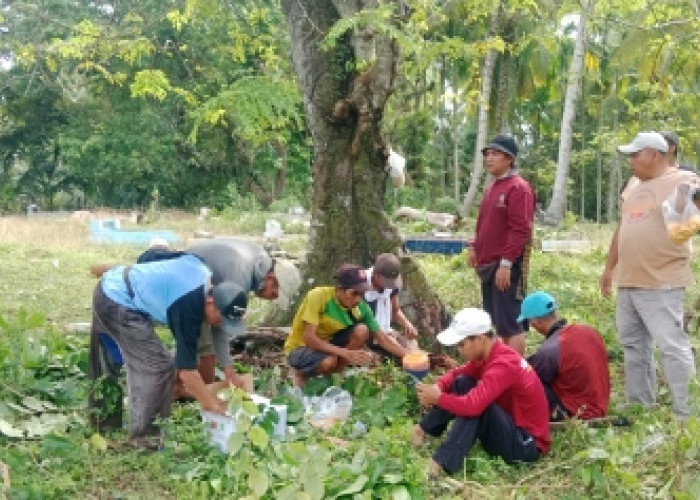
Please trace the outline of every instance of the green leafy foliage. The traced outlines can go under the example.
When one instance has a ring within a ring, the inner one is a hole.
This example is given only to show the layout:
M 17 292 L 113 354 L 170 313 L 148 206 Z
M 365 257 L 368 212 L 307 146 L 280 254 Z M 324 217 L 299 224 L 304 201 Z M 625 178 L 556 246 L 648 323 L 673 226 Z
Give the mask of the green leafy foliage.
M 479 445 L 472 450 L 463 469 L 452 478 L 463 485 L 426 479 L 425 466 L 437 443 L 436 439 L 417 449 L 409 444 L 410 429 L 421 415 L 410 378 L 394 364 L 310 379 L 306 392 L 317 395 L 333 384 L 351 393 L 354 405 L 348 419 L 323 432 L 309 425 L 301 402 L 289 393 L 289 383 L 279 366 L 265 371 L 253 366 L 258 391 L 287 406 L 287 421 L 291 428 L 284 441 L 272 437 L 276 413 L 260 414 L 260 408 L 243 398 L 232 398 L 233 409 L 245 409 L 239 433 L 233 433 L 227 454 L 210 445 L 196 404 L 175 404 L 171 418 L 162 422 L 166 448 L 150 455 L 130 448 L 126 429 L 97 434 L 87 424 L 85 403 L 90 385 L 85 375 L 87 339 L 56 328 L 89 314 L 91 291 L 96 282 L 85 271 L 87 261 L 131 262 L 140 250 L 86 245 L 82 231 L 75 231 L 76 245 L 62 238 L 73 230 L 69 222 L 43 240 L 52 226 L 36 218 L 36 231 L 20 245 L 11 233 L 2 233 L 0 268 L 4 279 L 0 312 L 0 460 L 9 466 L 12 479 L 10 498 L 76 498 L 142 495 L 144 488 L 159 498 L 299 498 L 456 498 L 641 498 L 659 496 L 686 500 L 698 497 L 700 466 L 700 430 L 695 417 L 682 426 L 671 419 L 667 393 L 662 386 L 660 407 L 651 410 L 623 408 L 621 357 L 614 324 L 614 302 L 601 298 L 596 284 L 612 229 L 578 223 L 570 230 L 585 233 L 595 248 L 588 254 L 533 253 L 529 289 L 544 289 L 556 296 L 562 316 L 594 325 L 602 332 L 610 353 L 613 382 L 613 412 L 626 414 L 632 421 L 631 427 L 594 428 L 575 421 L 555 432 L 552 451 L 534 465 L 512 466 L 488 456 Z M 480 303 L 476 274 L 466 265 L 465 256 L 424 255 L 415 258 L 450 311 Z M 176 220 L 164 212 L 162 218 L 187 235 L 196 227 L 212 231 L 235 227 L 236 219 Z M 565 232 L 538 228 L 537 239 L 562 237 Z M 542 338 L 534 333 L 528 335 L 528 351 L 532 353 Z M 247 214 L 262 225 L 270 213 Z M 698 287 L 691 287 L 688 294 L 689 305 L 698 297 Z M 697 399 L 700 387 L 693 385 L 693 396 Z M 700 272 L 696 258 L 693 274 Z M 690 336 L 697 346 L 697 333 Z
M 330 29 L 321 45 L 322 50 L 337 49 L 338 41 L 349 32 L 354 33 L 366 30 L 376 33 L 380 33 L 388 38 L 395 40 L 405 48 L 414 46 L 405 31 L 398 29 L 395 20 L 395 4 L 387 2 L 373 9 L 367 9 L 361 10 L 350 16 L 341 17 Z M 348 71 L 363 71 L 372 64 L 373 60 L 365 60 L 357 59 L 352 66 L 343 68 Z M 364 54 L 355 54 L 360 58 Z
M 280 32 L 285 24 L 277 2 L 247 0 L 244 7 L 233 9 L 225 2 L 186 2 L 181 11 L 159 2 L 126 2 L 107 7 L 93 4 L 70 8 L 62 1 L 43 3 L 41 15 L 36 15 L 37 5 L 16 1 L 8 10 L 0 49 L 14 65 L 10 66 L 0 114 L 7 118 L 0 133 L 5 149 L 0 176 L 0 208 L 22 210 L 18 194 L 51 210 L 55 201 L 72 208 L 83 204 L 138 207 L 147 206 L 152 190 L 159 189 L 163 206 L 215 205 L 231 184 L 247 192 L 254 192 L 266 205 L 285 190 L 304 189 L 309 183 L 308 146 L 301 117 L 298 87 L 289 75 L 290 59 L 285 55 L 286 39 Z M 282 154 L 291 179 L 299 179 L 303 184 L 281 182 L 277 173 Z
M 256 147 L 275 138 L 280 131 L 286 129 L 292 122 L 300 126 L 299 106 L 300 100 L 297 86 L 284 79 L 267 75 L 241 77 L 233 83 L 229 89 L 221 92 L 216 96 L 204 102 L 202 106 L 193 113 L 194 125 L 189 139 L 196 141 L 199 128 L 206 124 L 210 126 L 222 125 L 227 128 L 231 127 L 237 131 L 241 138 Z
M 6 360 L 1 372 L 0 393 L 3 397 L 0 406 L 0 434 L 10 438 L 23 438 L 34 439 L 56 432 L 63 432 L 72 425 L 83 422 L 80 417 L 58 406 L 75 402 L 70 400 L 64 390 L 66 384 L 83 378 L 83 374 L 74 367 L 67 366 L 58 353 L 48 350 L 51 343 L 47 337 L 52 336 L 41 331 L 45 326 L 45 315 L 41 313 L 29 313 L 22 307 L 16 318 L 6 319 L 0 315 L 0 357 Z
M 311 182 L 310 139 L 303 125 L 301 103 L 294 78 L 283 11 L 278 1 L 242 0 L 233 9 L 229 1 L 191 0 L 177 4 L 149 1 L 112 4 L 16 1 L 3 12 L 4 98 L 1 105 L 3 162 L 0 172 L 0 208 L 20 212 L 30 200 L 48 208 L 93 205 L 147 206 L 153 187 L 159 188 L 164 206 L 224 205 L 229 183 L 255 196 L 264 206 L 289 191 L 304 200 Z M 406 155 L 409 187 L 398 191 L 395 201 L 430 208 L 434 200 L 463 193 L 471 176 L 475 141 L 474 129 L 484 56 L 491 49 L 498 53 L 489 109 L 489 131 L 521 130 L 522 168 L 546 206 L 553 182 L 566 69 L 573 43 L 562 23 L 573 7 L 566 3 L 508 2 L 502 6 L 500 24 L 492 34 L 493 2 L 420 0 L 403 10 L 400 2 L 382 2 L 376 7 L 339 19 L 324 36 L 324 46 L 336 51 L 348 34 L 365 30 L 395 39 L 402 55 L 395 98 L 388 106 L 382 123 L 390 146 Z M 678 2 L 664 1 L 642 8 L 643 2 L 615 2 L 598 4 L 588 23 L 589 31 L 580 115 L 573 128 L 569 207 L 579 218 L 614 220 L 617 193 L 626 168 L 611 146 L 628 140 L 639 129 L 673 128 L 681 132 L 682 163 L 697 163 L 697 132 L 693 114 L 699 103 L 695 76 L 700 65 L 693 49 L 699 36 L 694 20 Z M 340 54 L 346 72 L 361 70 L 372 62 L 371 53 L 363 62 L 349 54 Z M 458 114 L 450 93 L 467 106 Z M 456 159 L 460 175 L 449 175 Z M 414 189 L 416 196 L 400 192 Z
M 142 70 L 135 75 L 134 81 L 131 85 L 131 91 L 133 96 L 138 97 L 144 97 L 151 96 L 160 101 L 164 100 L 172 88 L 165 73 L 160 70 Z

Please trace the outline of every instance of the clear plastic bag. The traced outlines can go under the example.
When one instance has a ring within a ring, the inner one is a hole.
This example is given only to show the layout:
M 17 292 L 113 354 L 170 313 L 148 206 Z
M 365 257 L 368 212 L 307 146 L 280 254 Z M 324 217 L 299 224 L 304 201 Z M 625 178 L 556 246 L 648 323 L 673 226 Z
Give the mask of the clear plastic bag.
M 669 235 L 672 242 L 679 245 L 684 243 L 700 230 L 700 211 L 696 205 L 694 199 L 698 191 L 699 187 L 695 182 L 687 182 L 678 186 L 673 192 L 662 204 L 662 212 Z
M 321 396 L 304 396 L 302 392 L 299 388 L 290 389 L 289 394 L 300 399 L 304 407 L 306 416 L 311 424 L 316 427 L 325 430 L 329 429 L 337 422 L 345 421 L 349 416 L 353 404 L 352 397 L 348 391 L 336 386 L 330 386 L 325 390 Z
M 352 406 L 352 398 L 348 391 L 336 386 L 332 386 L 327 388 L 321 396 L 310 398 L 309 412 L 311 420 L 337 419 L 341 421 L 347 419 L 350 413 Z

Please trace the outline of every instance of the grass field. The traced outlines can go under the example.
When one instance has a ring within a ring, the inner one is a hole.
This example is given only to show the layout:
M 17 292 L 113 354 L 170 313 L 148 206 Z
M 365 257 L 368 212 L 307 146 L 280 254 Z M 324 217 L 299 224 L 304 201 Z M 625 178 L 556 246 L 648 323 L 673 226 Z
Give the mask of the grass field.
M 462 473 L 449 480 L 427 480 L 423 469 L 435 443 L 414 450 L 407 442 L 408 431 L 418 413 L 401 371 L 389 366 L 352 381 L 356 405 L 349 420 L 325 435 L 301 423 L 290 442 L 247 447 L 228 457 L 208 445 L 194 404 L 175 405 L 173 418 L 166 424 L 166 448 L 159 453 L 145 454 L 128 448 L 124 431 L 100 437 L 86 425 L 86 336 L 65 330 L 69 323 L 90 321 L 91 293 L 95 283 L 87 269 L 92 262 L 131 262 L 144 249 L 88 244 L 87 222 L 67 218 L 2 217 L 0 225 L 0 461 L 8 466 L 5 480 L 0 472 L 0 498 L 259 498 L 582 498 L 700 498 L 700 429 L 697 381 L 693 386 L 695 417 L 682 427 L 670 416 L 668 394 L 662 385 L 658 409 L 624 408 L 620 349 L 614 330 L 614 302 L 601 297 L 597 285 L 612 227 L 576 227 L 594 243 L 591 252 L 580 255 L 533 252 L 529 289 L 545 289 L 557 298 L 561 314 L 569 320 L 592 324 L 602 333 L 610 353 L 613 382 L 613 413 L 623 413 L 633 419 L 632 427 L 589 428 L 576 421 L 555 432 L 552 452 L 532 467 L 508 466 L 475 448 Z M 461 256 L 417 256 L 425 275 L 451 311 L 479 303 L 477 280 Z M 262 235 L 266 214 L 239 214 L 201 221 L 191 215 L 163 214 L 149 227 L 171 229 L 186 239 L 197 229 L 219 234 Z M 284 383 L 278 370 L 254 370 L 258 386 L 279 392 Z M 283 247 L 296 254 L 304 250 L 304 234 L 295 234 L 283 241 Z M 251 323 L 263 317 L 269 305 L 252 301 Z M 369 425 L 369 431 L 359 438 L 351 431 L 357 420 Z M 541 338 L 534 331 L 528 335 L 528 351 L 535 349 Z M 700 294 L 696 286 L 688 290 L 688 309 Z M 538 229 L 538 238 L 557 237 L 550 231 Z M 692 331 L 692 342 L 700 348 L 698 332 Z

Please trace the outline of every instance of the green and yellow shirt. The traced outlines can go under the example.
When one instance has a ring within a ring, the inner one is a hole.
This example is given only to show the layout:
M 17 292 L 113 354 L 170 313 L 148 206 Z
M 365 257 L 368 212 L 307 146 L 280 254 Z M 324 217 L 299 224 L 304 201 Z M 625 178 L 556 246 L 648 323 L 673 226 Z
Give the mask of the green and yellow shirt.
M 324 341 L 328 341 L 338 332 L 357 323 L 362 323 L 366 324 L 370 332 L 374 333 L 381 330 L 368 304 L 363 300 L 354 308 L 349 310 L 341 306 L 335 295 L 335 287 L 318 287 L 309 291 L 303 300 L 296 313 L 292 323 L 291 331 L 284 345 L 285 353 L 289 353 L 294 349 L 305 345 L 304 336 L 305 322 L 317 326 L 317 336 Z

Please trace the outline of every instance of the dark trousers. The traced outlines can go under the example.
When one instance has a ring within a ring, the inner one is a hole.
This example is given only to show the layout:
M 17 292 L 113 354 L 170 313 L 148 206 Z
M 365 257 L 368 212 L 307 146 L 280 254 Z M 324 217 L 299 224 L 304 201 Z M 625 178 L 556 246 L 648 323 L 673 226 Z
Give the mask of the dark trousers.
M 446 437 L 433 455 L 433 459 L 452 475 L 462 468 L 466 456 L 478 438 L 486 452 L 492 456 L 499 456 L 509 463 L 516 462 L 533 462 L 539 458 L 540 453 L 532 436 L 516 426 L 511 416 L 494 402 L 478 417 L 458 417 L 443 409 L 436 407 L 430 410 L 423 418 L 419 424 L 428 435 L 439 436 L 445 431 L 450 421 L 454 421 Z M 471 377 L 459 376 L 454 381 L 450 392 L 463 395 L 476 386 L 476 382 Z
M 175 368 L 172 356 L 165 348 L 155 332 L 153 323 L 147 316 L 119 305 L 107 297 L 98 282 L 93 295 L 93 315 L 89 361 L 89 376 L 92 381 L 102 377 L 119 392 L 117 380 L 121 366 L 110 364 L 107 360 L 104 343 L 100 341 L 100 334 L 106 334 L 116 342 L 123 356 L 123 362 L 126 372 L 130 417 L 129 427 L 130 439 L 160 434 L 160 428 L 154 423 L 157 417 L 166 418 L 170 416 L 175 376 Z M 100 415 L 116 413 L 121 416 L 121 406 L 112 409 L 102 396 L 92 393 L 89 399 L 90 408 L 100 411 Z
M 523 261 L 521 257 L 513 263 L 511 270 L 511 283 L 509 288 L 504 291 L 497 289 L 495 281 L 495 275 L 498 268 L 498 261 L 488 275 L 481 277 L 481 287 L 483 307 L 491 316 L 497 335 L 503 338 L 508 338 L 521 333 L 528 328 L 527 321 L 522 323 L 516 322 L 520 312 L 522 300 Z
M 550 421 L 562 421 L 572 416 L 572 415 L 565 407 L 558 396 L 550 386 L 542 383 L 548 402 L 550 415 L 549 417 Z

